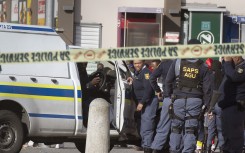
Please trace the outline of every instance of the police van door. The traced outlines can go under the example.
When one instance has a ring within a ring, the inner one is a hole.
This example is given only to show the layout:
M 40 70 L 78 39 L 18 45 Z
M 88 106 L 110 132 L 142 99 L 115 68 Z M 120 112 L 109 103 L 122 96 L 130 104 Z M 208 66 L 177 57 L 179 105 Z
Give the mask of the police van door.
M 123 61 L 116 61 L 115 63 L 117 79 L 116 81 L 115 90 L 114 117 L 116 120 L 116 126 L 120 133 L 128 134 L 136 136 L 138 136 L 138 134 L 136 128 L 136 123 L 134 118 L 134 114 L 136 106 L 132 98 L 131 90 L 132 86 L 127 83 L 127 77 L 129 77 L 130 72 L 125 62 Z

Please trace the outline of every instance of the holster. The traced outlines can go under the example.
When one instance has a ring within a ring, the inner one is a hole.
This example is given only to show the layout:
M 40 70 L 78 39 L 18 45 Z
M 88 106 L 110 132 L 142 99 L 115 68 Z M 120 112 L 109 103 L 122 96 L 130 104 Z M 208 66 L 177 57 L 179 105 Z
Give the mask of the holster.
M 242 111 L 241 112 L 245 111 L 245 101 L 243 100 L 237 100 L 237 103 L 238 111 Z
M 171 97 L 171 105 L 170 103 L 168 111 L 170 119 L 174 119 L 174 111 L 173 104 L 175 100 L 175 96 L 173 94 Z
M 173 104 L 172 102 L 169 106 L 168 112 L 169 114 L 170 119 L 174 119 L 174 111 Z
M 204 120 L 204 115 L 206 111 L 207 107 L 204 105 L 203 105 L 200 113 L 198 117 L 198 119 L 199 121 Z

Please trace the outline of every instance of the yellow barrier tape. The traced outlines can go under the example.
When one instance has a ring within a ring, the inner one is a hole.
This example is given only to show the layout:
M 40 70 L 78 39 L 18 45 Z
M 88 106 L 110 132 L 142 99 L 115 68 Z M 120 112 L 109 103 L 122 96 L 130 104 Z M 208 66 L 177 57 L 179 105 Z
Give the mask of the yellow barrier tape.
M 67 51 L 48 51 L 30 52 L 8 53 L 0 53 L 0 63 L 27 63 L 50 62 L 65 62 L 70 61 L 74 62 L 97 61 L 123 60 L 148 59 L 165 59 L 188 58 L 202 58 L 211 57 L 234 56 L 243 56 L 245 53 L 244 51 L 245 43 L 228 43 L 226 44 L 222 44 L 190 45 L 183 45 L 161 46 L 154 46 L 132 47 L 128 47 L 103 49 L 74 49 Z

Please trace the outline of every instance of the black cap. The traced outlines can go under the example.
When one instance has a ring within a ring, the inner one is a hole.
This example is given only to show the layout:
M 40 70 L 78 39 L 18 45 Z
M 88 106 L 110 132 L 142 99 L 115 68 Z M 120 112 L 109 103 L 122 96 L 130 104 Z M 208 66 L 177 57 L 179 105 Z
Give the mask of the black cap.
M 198 40 L 196 39 L 190 39 L 188 42 L 188 44 L 200 44 L 202 43 Z

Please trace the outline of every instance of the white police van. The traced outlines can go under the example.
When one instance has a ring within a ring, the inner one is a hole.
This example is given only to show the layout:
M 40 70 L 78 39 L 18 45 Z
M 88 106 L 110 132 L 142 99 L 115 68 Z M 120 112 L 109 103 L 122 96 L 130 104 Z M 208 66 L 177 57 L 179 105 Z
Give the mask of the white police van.
M 82 106 L 82 91 L 80 83 L 79 72 L 76 63 L 70 62 L 48 63 L 2 64 L 0 66 L 0 153 L 16 153 L 20 151 L 23 144 L 29 140 L 36 142 L 42 142 L 48 144 L 67 142 L 74 142 L 79 151 L 83 152 L 85 147 L 86 135 L 86 129 L 83 125 Z M 1 63 L 8 62 L 15 62 L 28 60 L 25 54 L 20 54 L 13 56 L 12 52 L 37 52 L 31 56 L 37 60 L 47 57 L 41 53 L 44 51 L 61 50 L 69 49 L 65 43 L 54 30 L 48 27 L 23 25 L 4 23 L 0 23 L 0 61 Z M 111 106 L 114 108 L 113 119 L 114 130 L 110 130 L 111 138 L 114 138 L 111 144 L 120 137 L 130 140 L 126 137 L 129 133 L 133 138 L 137 137 L 134 119 L 135 104 L 130 99 L 130 87 L 126 83 L 126 74 L 128 70 L 124 62 L 120 61 L 104 62 L 105 67 L 109 67 L 115 74 L 113 81 L 113 85 L 110 89 L 110 97 L 112 102 Z M 2 52 L 10 54 L 1 54 Z M 103 81 L 107 82 L 107 79 Z

